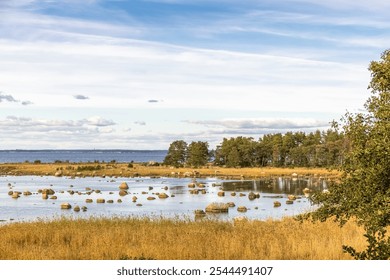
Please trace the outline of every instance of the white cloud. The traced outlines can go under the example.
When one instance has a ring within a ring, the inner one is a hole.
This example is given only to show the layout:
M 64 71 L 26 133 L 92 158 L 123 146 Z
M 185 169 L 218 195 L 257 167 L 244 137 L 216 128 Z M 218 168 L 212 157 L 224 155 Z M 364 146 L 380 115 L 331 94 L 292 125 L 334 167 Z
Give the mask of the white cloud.
M 300 129 L 321 128 L 329 126 L 329 121 L 324 121 L 312 119 L 297 119 L 267 118 L 262 119 L 236 119 L 214 120 L 198 121 L 188 120 L 184 122 L 194 124 L 203 125 L 207 127 L 221 127 L 231 129 L 244 130 L 275 129 Z
M 108 126 L 112 126 L 116 124 L 114 121 L 110 120 L 104 119 L 98 116 L 93 116 L 95 117 L 91 117 L 86 120 L 81 120 L 80 122 L 81 124 L 85 124 L 93 126 L 103 127 Z

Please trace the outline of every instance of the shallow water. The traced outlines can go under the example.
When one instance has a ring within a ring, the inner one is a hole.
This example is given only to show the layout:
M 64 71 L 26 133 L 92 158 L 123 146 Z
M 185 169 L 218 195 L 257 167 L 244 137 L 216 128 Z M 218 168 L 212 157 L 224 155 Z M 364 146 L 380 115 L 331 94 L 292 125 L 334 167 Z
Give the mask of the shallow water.
M 239 216 L 245 216 L 251 219 L 258 219 L 262 220 L 270 218 L 278 219 L 287 216 L 296 215 L 314 209 L 307 198 L 303 195 L 303 189 L 307 187 L 314 190 L 321 190 L 326 188 L 326 181 L 316 178 L 297 179 L 285 178 L 279 178 L 245 181 L 231 181 L 214 178 L 196 179 L 205 184 L 206 194 L 191 194 L 188 185 L 193 179 L 163 178 L 103 178 L 97 177 L 77 178 L 41 176 L 8 176 L 0 178 L 0 221 L 5 222 L 13 222 L 57 218 L 62 216 L 75 217 L 106 216 L 124 216 L 173 217 L 194 218 L 194 209 L 205 209 L 208 204 L 215 202 L 234 202 L 237 207 L 229 208 L 229 213 L 217 214 L 208 214 L 207 216 L 222 219 L 229 219 Z M 84 212 L 75 212 L 71 210 L 60 210 L 60 204 L 66 202 L 74 206 L 87 206 L 88 210 Z M 53 189 L 58 199 L 54 200 L 50 199 L 44 200 L 38 190 L 46 188 Z M 34 194 L 28 196 L 21 195 L 17 200 L 8 195 L 8 191 L 29 191 Z M 129 194 L 123 197 L 119 196 L 119 185 L 125 181 L 129 187 Z M 289 206 L 286 202 L 288 193 L 302 197 Z M 249 201 L 248 194 L 251 191 L 260 193 L 260 198 Z M 170 196 L 165 199 L 158 198 L 156 193 L 166 192 Z M 238 206 L 246 206 L 249 210 L 244 213 L 236 211 Z M 281 201 L 282 206 L 277 208 L 272 207 L 275 200 Z M 96 198 L 103 198 L 107 201 L 103 204 L 96 203 Z M 93 190 L 100 190 L 100 193 L 93 192 L 88 195 L 86 188 Z M 222 197 L 217 194 L 222 188 L 226 195 Z M 92 198 L 94 203 L 85 203 L 86 198 Z M 132 202 L 132 196 L 138 196 L 137 203 Z M 156 200 L 146 200 L 150 196 L 155 196 Z M 231 192 L 237 192 L 236 196 L 231 196 Z M 122 203 L 117 203 L 118 199 L 122 199 Z M 114 203 L 106 203 L 113 199 Z M 67 191 L 74 191 L 73 195 Z M 240 196 L 241 192 L 246 196 Z M 168 190 L 163 189 L 168 186 Z

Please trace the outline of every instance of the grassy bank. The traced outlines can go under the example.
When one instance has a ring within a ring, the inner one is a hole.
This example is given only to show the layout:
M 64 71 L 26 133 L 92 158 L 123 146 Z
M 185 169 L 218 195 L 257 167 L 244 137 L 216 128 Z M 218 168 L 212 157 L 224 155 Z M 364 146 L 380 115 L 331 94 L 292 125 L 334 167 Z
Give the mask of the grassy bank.
M 91 259 L 95 260 L 142 259 L 179 259 L 184 260 L 205 259 L 209 260 L 214 259 L 289 259 L 308 260 L 329 259 L 333 260 L 350 259 L 349 255 L 342 252 L 341 246 L 346 243 L 359 249 L 363 247 L 365 243 L 361 229 L 351 222 L 344 227 L 340 229 L 337 224 L 331 221 L 313 224 L 307 221 L 301 223 L 289 218 L 278 221 L 246 221 L 237 223 L 206 220 L 194 222 L 182 220 L 174 220 L 162 219 L 153 221 L 147 218 L 105 219 L 92 218 L 88 220 L 72 220 L 66 219 L 47 222 L 42 221 L 36 222 L 7 224 L 0 227 L 0 259 L 7 259 L 37 260 L 42 259 Z
M 38 164 L 30 163 L 11 163 L 7 164 L 0 164 L 0 175 L 37 175 L 41 176 L 50 175 L 55 175 L 57 172 L 64 176 L 121 176 L 126 177 L 147 176 L 183 177 L 189 174 L 193 175 L 196 170 L 197 176 L 204 177 L 216 176 L 220 177 L 243 178 L 258 178 L 272 176 L 290 176 L 295 173 L 301 176 L 310 176 L 314 175 L 332 178 L 336 177 L 340 174 L 335 170 L 328 170 L 324 168 L 228 168 L 209 166 L 195 169 L 193 168 L 175 168 L 164 166 L 145 166 L 141 164 L 113 163 L 42 163 Z

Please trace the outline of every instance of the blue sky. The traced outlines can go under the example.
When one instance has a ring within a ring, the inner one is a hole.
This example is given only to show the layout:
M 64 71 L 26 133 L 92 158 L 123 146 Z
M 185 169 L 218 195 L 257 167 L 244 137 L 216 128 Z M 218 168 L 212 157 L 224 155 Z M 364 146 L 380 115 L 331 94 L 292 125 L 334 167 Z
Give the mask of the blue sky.
M 370 61 L 379 59 L 380 55 L 390 44 L 390 22 L 388 14 L 390 2 L 375 0 L 370 1 L 260 0 L 237 1 L 233 0 L 136 0 L 132 1 L 110 0 L 66 0 L 62 1 L 42 0 L 0 0 L 0 149 L 69 149 L 88 148 L 167 149 L 173 140 L 182 139 L 188 141 L 208 141 L 212 149 L 226 137 L 248 136 L 257 139 L 265 133 L 327 129 L 332 120 L 339 120 L 343 113 L 360 111 L 369 95 L 367 88 L 370 78 L 367 68 Z

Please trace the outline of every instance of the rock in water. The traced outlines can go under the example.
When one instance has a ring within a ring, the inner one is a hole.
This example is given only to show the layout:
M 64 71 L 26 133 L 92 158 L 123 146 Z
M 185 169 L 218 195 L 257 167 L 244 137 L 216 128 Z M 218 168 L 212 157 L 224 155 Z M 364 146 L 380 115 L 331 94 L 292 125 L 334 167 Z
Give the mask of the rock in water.
M 71 209 L 71 204 L 69 203 L 62 203 L 61 205 L 61 209 Z
M 129 189 L 128 184 L 126 182 L 122 182 L 119 187 L 119 189 L 124 190 L 125 190 Z

